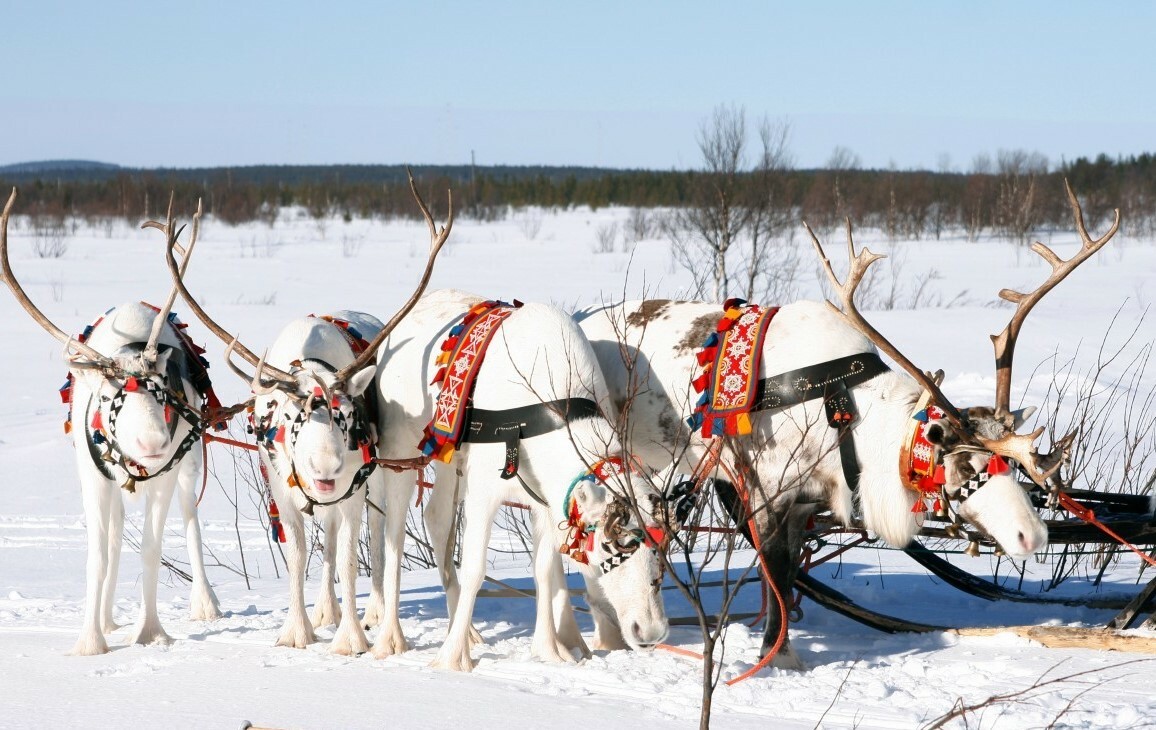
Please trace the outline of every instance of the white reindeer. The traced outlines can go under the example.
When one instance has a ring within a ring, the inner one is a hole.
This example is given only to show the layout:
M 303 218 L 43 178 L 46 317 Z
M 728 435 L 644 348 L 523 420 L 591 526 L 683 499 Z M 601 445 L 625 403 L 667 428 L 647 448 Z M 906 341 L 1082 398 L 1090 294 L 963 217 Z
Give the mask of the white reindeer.
M 568 539 L 566 509 L 568 490 L 587 525 L 598 524 L 587 564 L 576 565 L 593 591 L 592 601 L 622 627 L 628 645 L 647 649 L 666 637 L 667 623 L 659 591 L 661 576 L 658 556 L 618 486 L 579 479 L 593 463 L 623 453 L 612 426 L 601 414 L 568 421 L 558 413 L 559 429 L 520 441 L 518 474 L 525 484 L 499 476 L 508 462 L 505 443 L 463 443 L 450 464 L 436 462 L 436 482 L 426 507 L 426 518 L 444 585 L 451 619 L 449 633 L 432 665 L 462 671 L 472 670 L 471 641 L 481 641 L 470 625 L 474 604 L 484 577 L 487 545 L 494 515 L 506 499 L 532 504 L 535 539 L 534 572 L 539 599 L 531 654 L 549 661 L 574 661 L 571 651 L 588 652 L 576 627 L 566 593 L 557 549 Z M 555 307 L 528 303 L 512 312 L 502 323 L 489 346 L 475 383 L 472 407 L 494 412 L 579 397 L 606 404 L 607 390 L 588 343 L 571 319 Z M 394 456 L 414 454 L 433 413 L 438 390 L 431 386 L 438 346 L 465 312 L 483 299 L 459 291 L 438 291 L 425 296 L 380 352 L 379 381 L 382 432 L 380 454 Z M 387 503 L 386 545 L 399 549 L 402 520 L 415 486 L 412 474 L 386 475 L 384 499 Z M 381 657 L 407 650 L 399 625 L 390 617 L 374 645 L 374 655 Z M 453 523 L 458 501 L 464 501 L 460 580 L 452 568 Z M 396 586 L 386 589 L 385 616 L 396 617 Z M 385 579 L 392 582 L 397 576 L 386 570 Z
M 799 302 L 782 307 L 771 320 L 762 350 L 759 376 L 766 379 L 764 393 L 775 393 L 764 410 L 751 413 L 753 432 L 719 441 L 732 471 L 745 474 L 750 503 L 737 512 L 754 520 L 771 581 L 784 596 L 794 582 L 805 519 L 824 506 L 846 525 L 858 521 L 895 547 L 905 547 L 919 531 L 923 515 L 913 509 L 922 495 L 909 476 L 915 435 L 920 432 L 940 451 L 944 475 L 941 496 L 956 503 L 956 513 L 988 534 L 1011 558 L 1024 559 L 1047 544 L 1047 530 L 1017 478 L 993 454 L 1012 459 L 1041 487 L 1061 464 L 1071 437 L 1060 439 L 1051 454 L 1041 455 L 1031 446 L 1044 429 L 1025 436 L 1013 433 L 1033 409 L 1014 413 L 1009 408 L 1011 353 L 1024 317 L 1039 298 L 1113 236 L 1117 226 L 1095 242 L 1087 235 L 1075 196 L 1068 192 L 1085 248 L 1066 262 L 1038 243 L 1033 248 L 1054 267 L 1048 282 L 1028 295 L 1004 289 L 1000 296 L 1018 305 L 1017 313 L 997 340 L 997 407 L 957 412 L 940 392 L 937 382 L 913 365 L 860 316 L 852 301 L 854 290 L 877 255 L 865 250 L 856 256 L 848 226 L 848 247 L 853 266 L 845 284 L 839 282 L 812 232 L 813 241 L 840 296 L 842 311 L 818 302 Z M 647 463 L 659 466 L 674 455 L 682 458 L 681 470 L 689 472 L 706 459 L 713 443 L 685 425 L 698 397 L 690 385 L 700 370 L 694 354 L 720 320 L 719 304 L 651 300 L 629 302 L 577 315 L 596 352 L 617 404 L 631 403 L 623 442 Z M 842 440 L 853 442 L 859 489 L 853 492 L 840 448 L 841 431 L 828 427 L 823 389 L 873 359 L 876 345 L 906 370 L 910 376 L 885 369 L 848 389 L 859 415 Z M 769 653 L 783 629 L 780 612 L 770 610 L 762 654 Z M 780 668 L 803 668 L 783 630 L 784 643 L 773 663 Z M 913 418 L 929 403 L 940 406 L 945 416 L 922 427 Z M 800 402 L 776 410 L 774 398 L 797 395 Z M 844 358 L 849 370 L 815 370 Z M 776 385 L 774 375 L 796 372 Z
M 83 630 L 71 653 L 78 655 L 103 654 L 109 650 L 105 635 L 117 629 L 112 612 L 122 542 L 124 518 L 123 491 L 145 495 L 145 516 L 141 544 L 141 612 L 131 641 L 138 644 L 170 644 L 157 613 L 156 598 L 164 526 L 174 490 L 179 493 L 193 581 L 189 612 L 195 621 L 220 618 L 218 602 L 205 574 L 197 509 L 197 482 L 202 466 L 199 439 L 203 426 L 201 407 L 204 394 L 192 383 L 185 345 L 169 322 L 175 289 L 159 312 L 143 303 L 129 302 L 110 310 L 81 342 L 68 336 L 35 306 L 21 288 L 11 270 L 7 250 L 7 224 L 17 194 L 14 188 L 0 220 L 0 260 L 3 280 L 32 318 L 64 345 L 72 381 L 70 426 L 81 484 L 88 541 L 86 602 Z M 172 230 L 170 203 L 169 236 Z
M 376 409 L 367 403 L 366 394 L 376 372 L 375 352 L 418 299 L 428 282 L 436 258 L 452 226 L 452 212 L 449 224 L 434 237 L 423 278 L 407 304 L 385 325 L 369 314 L 343 311 L 328 317 L 306 317 L 287 324 L 263 357 L 258 358 L 211 318 L 188 291 L 174 253 L 180 253 L 187 266 L 195 240 L 182 249 L 172 240 L 165 255 L 176 287 L 200 320 L 227 345 L 226 363 L 253 387 L 253 427 L 259 452 L 286 535 L 290 587 L 288 616 L 276 645 L 301 649 L 317 640 L 313 629 L 333 622 L 338 625 L 329 651 L 350 656 L 366 652 L 370 646 L 356 611 L 357 543 L 368 484 L 377 493 L 383 477 L 377 473 L 372 451 L 378 429 Z M 306 559 L 303 516 L 314 515 L 326 529 L 320 594 L 310 623 L 305 614 L 304 585 Z M 241 371 L 232 361 L 234 351 L 257 369 L 251 376 Z M 342 605 L 338 605 L 333 581 L 336 572 L 342 586 Z M 433 224 L 411 178 L 411 188 L 433 229 Z M 353 342 L 373 338 L 361 351 L 355 351 Z

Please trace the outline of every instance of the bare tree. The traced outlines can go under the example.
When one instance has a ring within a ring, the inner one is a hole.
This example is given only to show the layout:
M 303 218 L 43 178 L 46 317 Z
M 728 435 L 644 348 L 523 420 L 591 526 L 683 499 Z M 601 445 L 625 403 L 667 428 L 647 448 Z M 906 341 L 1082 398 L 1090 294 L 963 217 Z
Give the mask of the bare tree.
M 1021 150 L 1000 150 L 997 155 L 998 193 L 995 213 L 997 228 L 1007 237 L 1022 245 L 1026 245 L 1031 234 L 1041 220 L 1041 202 L 1037 187 L 1038 178 L 1047 173 L 1048 159 L 1040 153 Z
M 692 273 L 696 296 L 711 295 L 720 302 L 736 292 L 756 297 L 760 285 L 767 288 L 766 275 L 775 275 L 767 261 L 787 228 L 788 210 L 785 174 L 791 163 L 787 145 L 789 127 L 786 122 L 763 119 L 759 128 L 760 151 L 752 161 L 749 146 L 745 110 L 731 106 L 719 106 L 699 130 L 698 143 L 704 168 L 692 178 L 688 205 L 674 211 L 666 225 L 676 263 Z M 741 241 L 750 245 L 743 255 L 745 266 L 737 267 L 727 260 L 733 250 L 738 250 Z

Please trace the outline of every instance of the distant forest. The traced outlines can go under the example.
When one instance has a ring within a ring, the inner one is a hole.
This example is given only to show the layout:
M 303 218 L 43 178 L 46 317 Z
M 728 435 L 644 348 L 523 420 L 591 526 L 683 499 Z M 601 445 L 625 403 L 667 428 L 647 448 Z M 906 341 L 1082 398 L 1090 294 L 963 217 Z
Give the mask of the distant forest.
M 766 172 L 732 174 L 729 186 L 719 186 L 710 172 L 605 169 L 576 167 L 418 166 L 413 171 L 428 202 L 442 209 L 445 187 L 453 188 L 457 216 L 491 220 L 504 217 L 511 209 L 527 206 L 553 208 L 623 206 L 641 208 L 678 208 L 696 204 L 703 189 L 730 189 L 743 198 L 745 186 L 775 195 L 775 207 L 827 229 L 849 216 L 857 226 L 876 227 L 906 238 L 939 237 L 943 232 L 964 230 L 971 239 L 990 232 L 1023 240 L 1038 231 L 1073 227 L 1061 179 L 1067 177 L 1080 197 L 1090 226 L 1100 226 L 1119 206 L 1128 235 L 1156 234 L 1156 156 L 1145 154 L 1123 158 L 1078 159 L 1048 172 L 1031 164 L 1030 155 L 1002 154 L 997 164 L 970 173 L 852 169 L 774 170 L 774 185 L 766 187 Z M 72 217 L 94 220 L 121 218 L 133 223 L 163 215 L 171 191 L 175 191 L 178 211 L 185 218 L 201 197 L 207 213 L 231 225 L 258 220 L 273 223 L 281 207 L 300 206 L 314 217 L 378 218 L 419 216 L 408 189 L 403 166 L 264 166 L 188 169 L 128 169 L 94 162 L 20 164 L 0 169 L 0 184 L 21 189 L 16 213 L 57 220 Z

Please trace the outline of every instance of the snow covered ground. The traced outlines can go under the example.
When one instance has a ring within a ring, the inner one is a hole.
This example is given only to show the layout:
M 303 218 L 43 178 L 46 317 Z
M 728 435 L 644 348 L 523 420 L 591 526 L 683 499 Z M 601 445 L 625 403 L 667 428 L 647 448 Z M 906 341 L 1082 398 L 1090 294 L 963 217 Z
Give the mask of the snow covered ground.
M 232 455 L 223 447 L 210 447 L 211 478 L 202 506 L 211 575 L 227 617 L 211 623 L 190 622 L 186 586 L 170 576 L 160 593 L 162 621 L 176 642 L 167 648 L 127 646 L 127 627 L 110 637 L 113 651 L 101 657 L 66 657 L 79 631 L 83 607 L 85 546 L 82 511 L 70 446 L 60 427 L 66 413 L 55 392 L 63 380 L 59 348 L 6 294 L 0 294 L 0 403 L 0 727 L 83 726 L 238 727 L 242 720 L 277 728 L 583 726 L 603 728 L 696 727 L 701 679 L 698 663 L 671 653 L 601 653 L 578 665 L 554 666 L 529 659 L 532 601 L 508 598 L 480 600 L 477 621 L 488 643 L 472 676 L 436 671 L 426 666 L 446 631 L 445 607 L 434 570 L 413 570 L 404 575 L 403 626 L 414 651 L 386 660 L 329 656 L 324 641 L 303 651 L 273 647 L 287 591 L 242 483 L 242 520 L 234 523 Z M 713 725 L 722 728 L 912 728 L 948 711 L 958 700 L 973 703 L 1047 679 L 1094 669 L 1093 674 L 1047 687 L 1018 703 L 985 709 L 970 726 L 1009 728 L 1045 726 L 1065 710 L 1058 727 L 1156 727 L 1156 664 L 1139 655 L 1044 648 L 1009 634 L 986 638 L 878 634 L 808 603 L 803 620 L 791 626 L 792 640 L 812 669 L 804 674 L 772 671 L 716 692 Z M 329 220 L 323 223 L 285 210 L 276 225 L 227 226 L 207 220 L 187 281 L 212 313 L 254 348 L 264 347 L 284 321 L 304 313 L 358 308 L 386 318 L 405 300 L 424 262 L 428 236 L 424 224 Z M 494 224 L 458 220 L 430 286 L 461 288 L 496 298 L 547 301 L 571 308 L 642 295 L 675 297 L 685 292 L 691 279 L 672 265 L 667 244 L 659 238 L 640 241 L 629 252 L 596 253 L 599 230 L 626 219 L 628 210 L 522 211 Z M 959 403 L 991 402 L 994 385 L 989 334 L 1001 330 L 1010 310 L 992 305 L 1000 287 L 1030 288 L 1048 275 L 1037 256 L 1000 240 L 888 242 L 867 231 L 861 238 L 876 250 L 899 250 L 901 288 L 935 268 L 931 290 L 959 307 L 872 312 L 876 325 L 923 367 L 947 370 L 946 392 Z M 1013 399 L 1043 400 L 1053 361 L 1091 365 L 1110 322 L 1113 347 L 1139 328 L 1129 354 L 1156 339 L 1156 320 L 1142 313 L 1155 296 L 1156 244 L 1121 236 L 1041 303 L 1020 339 Z M 33 231 L 16 220 L 10 234 L 13 267 L 30 295 L 63 329 L 77 331 L 108 307 L 131 299 L 162 300 L 168 287 L 159 234 L 120 226 L 77 229 L 60 260 L 32 256 Z M 927 622 L 967 626 L 1101 624 L 1112 611 L 990 603 L 953 591 L 897 552 L 858 548 L 816 574 L 877 610 Z M 756 662 L 760 631 L 733 624 L 722 657 L 724 679 Z M 134 620 L 140 571 L 135 551 L 127 549 L 121 567 L 116 616 L 125 625 Z M 243 397 L 244 385 L 219 364 L 222 347 L 194 321 L 193 338 L 208 345 L 218 392 L 226 403 Z M 1138 560 L 1125 556 L 1098 591 L 1132 594 L 1137 590 Z M 530 588 L 524 559 L 494 554 L 491 575 Z M 802 296 L 818 295 L 810 250 L 803 250 Z M 1065 258 L 1076 248 L 1076 235 L 1062 230 L 1046 240 Z M 669 643 L 700 649 L 696 628 L 674 628 Z M 987 555 L 959 562 L 975 574 L 990 575 L 996 560 Z M 1029 566 L 1023 590 L 1036 591 L 1049 566 Z M 173 520 L 165 554 L 179 560 L 184 550 Z M 737 611 L 757 609 L 757 590 L 752 585 L 741 596 Z M 667 591 L 670 615 L 691 614 L 675 591 Z M 1073 595 L 1097 590 L 1078 577 L 1059 589 Z M 1156 387 L 1156 372 L 1149 371 L 1131 387 L 1144 394 Z M 836 232 L 827 247 L 835 261 L 842 255 L 842 235 Z M 223 566 L 239 566 L 243 549 L 250 582 Z M 130 534 L 141 514 L 129 508 Z M 1028 378 L 1038 363 L 1046 374 Z

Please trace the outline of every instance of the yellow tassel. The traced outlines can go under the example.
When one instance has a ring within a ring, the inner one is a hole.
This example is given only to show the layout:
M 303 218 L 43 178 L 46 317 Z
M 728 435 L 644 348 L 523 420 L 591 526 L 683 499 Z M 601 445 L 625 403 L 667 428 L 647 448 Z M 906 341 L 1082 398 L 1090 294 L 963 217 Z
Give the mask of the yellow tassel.
M 732 307 L 725 312 L 726 317 L 732 320 L 738 319 L 742 315 L 742 310 L 736 307 Z
M 287 480 L 288 486 L 291 488 L 300 488 L 300 483 L 295 472 L 290 474 Z
M 455 447 L 449 443 L 445 443 L 436 458 L 445 463 L 450 463 L 455 452 Z
M 752 431 L 752 424 L 748 413 L 741 413 L 736 416 L 737 435 L 749 435 Z
M 445 365 L 449 360 L 452 353 L 448 351 L 446 351 L 439 354 L 435 361 L 435 365 Z

